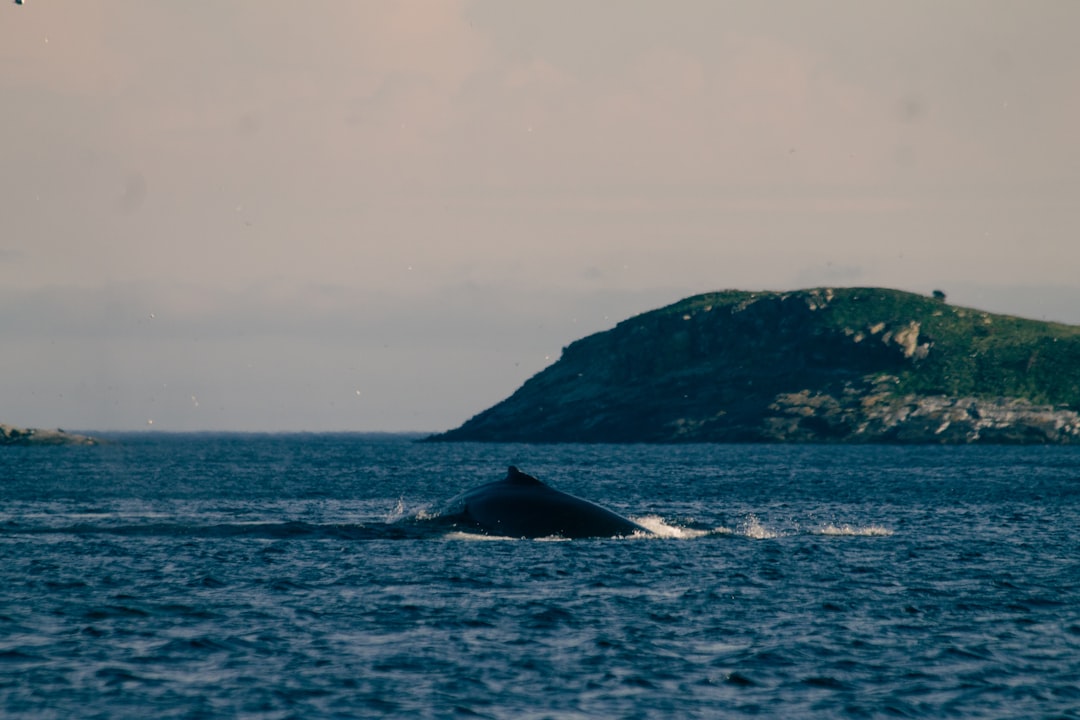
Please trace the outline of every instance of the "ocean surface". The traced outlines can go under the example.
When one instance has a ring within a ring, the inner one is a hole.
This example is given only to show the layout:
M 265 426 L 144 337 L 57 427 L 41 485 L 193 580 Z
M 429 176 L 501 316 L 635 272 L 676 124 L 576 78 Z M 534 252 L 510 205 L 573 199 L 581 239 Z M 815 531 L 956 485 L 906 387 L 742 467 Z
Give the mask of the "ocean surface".
M 424 444 L 406 438 L 345 435 L 160 435 L 118 435 L 99 447 L 0 448 L 0 718 L 796 718 L 1080 718 L 1080 447 L 627 446 Z M 582 540 L 487 538 L 430 521 L 439 503 L 466 488 L 503 477 L 510 463 L 566 492 L 598 502 L 651 528 L 656 536 Z

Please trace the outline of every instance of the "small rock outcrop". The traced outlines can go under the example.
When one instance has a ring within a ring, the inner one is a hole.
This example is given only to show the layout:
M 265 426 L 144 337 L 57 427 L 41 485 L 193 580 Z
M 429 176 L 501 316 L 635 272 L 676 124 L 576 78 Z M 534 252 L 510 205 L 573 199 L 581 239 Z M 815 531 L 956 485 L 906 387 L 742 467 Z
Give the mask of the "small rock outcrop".
M 99 441 L 92 437 L 68 432 L 58 429 L 46 429 L 20 428 L 5 424 L 0 424 L 0 446 L 62 445 L 96 445 Z
M 821 288 L 787 293 L 727 291 L 697 296 L 625 321 L 610 330 L 589 336 L 566 347 L 560 360 L 533 377 L 507 399 L 432 440 L 551 442 L 729 442 L 1080 443 L 1080 328 L 995 314 L 946 304 L 943 298 L 878 288 Z

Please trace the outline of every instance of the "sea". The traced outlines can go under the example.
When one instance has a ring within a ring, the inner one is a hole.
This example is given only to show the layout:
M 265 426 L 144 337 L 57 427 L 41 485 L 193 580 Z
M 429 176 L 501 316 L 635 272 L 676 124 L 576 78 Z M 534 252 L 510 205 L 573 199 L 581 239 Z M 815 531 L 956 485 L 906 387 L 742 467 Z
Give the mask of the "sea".
M 561 445 L 421 443 L 412 436 L 187 434 L 109 434 L 98 447 L 0 447 L 0 718 L 75 718 L 1080 718 L 1080 448 L 778 445 Z M 649 535 L 578 540 L 498 538 L 435 522 L 441 502 L 467 488 L 502 478 L 511 464 L 562 490 L 594 501 L 644 524 Z

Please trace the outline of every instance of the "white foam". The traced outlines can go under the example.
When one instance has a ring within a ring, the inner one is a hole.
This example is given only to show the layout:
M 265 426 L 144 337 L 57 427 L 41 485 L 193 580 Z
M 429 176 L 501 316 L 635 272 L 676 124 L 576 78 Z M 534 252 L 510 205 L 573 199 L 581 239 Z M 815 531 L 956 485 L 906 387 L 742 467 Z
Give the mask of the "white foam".
M 822 526 L 815 530 L 811 531 L 813 534 L 831 536 L 861 536 L 868 537 L 891 536 L 895 533 L 892 530 L 879 525 L 857 526 L 853 526 L 849 524 L 837 525 L 831 523 Z
M 669 524 L 662 517 L 653 515 L 638 517 L 631 517 L 633 521 L 647 529 L 652 535 L 645 535 L 639 532 L 629 536 L 633 538 L 645 538 L 654 537 L 670 539 L 694 539 L 710 534 L 710 531 L 687 528 Z
M 397 521 L 403 518 L 407 512 L 403 498 L 399 498 L 394 508 L 385 515 L 384 522 L 389 524 Z
M 453 531 L 444 535 L 442 539 L 449 540 L 482 541 L 516 541 L 521 539 L 507 536 L 487 535 L 476 533 L 472 533 L 461 531 Z
M 781 534 L 768 528 L 753 514 L 749 514 L 746 519 L 738 527 L 738 534 L 753 539 L 772 539 L 781 537 Z

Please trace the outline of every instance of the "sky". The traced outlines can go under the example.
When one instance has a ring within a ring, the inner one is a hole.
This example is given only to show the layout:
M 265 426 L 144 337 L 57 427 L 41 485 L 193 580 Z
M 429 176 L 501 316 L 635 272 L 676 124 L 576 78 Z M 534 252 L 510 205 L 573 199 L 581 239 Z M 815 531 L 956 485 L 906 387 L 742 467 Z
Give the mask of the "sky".
M 683 297 L 709 291 L 876 285 L 926 293 L 941 288 L 955 304 L 1080 325 L 1080 42 L 1080 2 L 1038 0 L 723 2 L 716 0 L 377 1 L 175 0 L 4 0 L 0 22 L 0 421 L 25 426 L 90 430 L 427 431 L 447 430 L 507 396 L 577 339 Z

